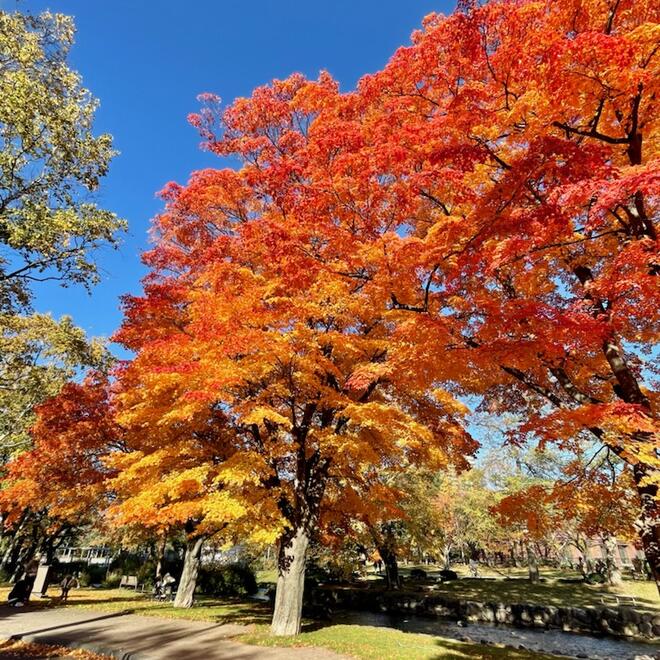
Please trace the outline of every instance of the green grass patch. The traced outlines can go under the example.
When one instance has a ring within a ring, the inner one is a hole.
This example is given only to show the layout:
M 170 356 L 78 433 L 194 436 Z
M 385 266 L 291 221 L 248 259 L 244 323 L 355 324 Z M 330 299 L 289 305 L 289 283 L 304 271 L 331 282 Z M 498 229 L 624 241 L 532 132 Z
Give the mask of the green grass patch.
M 571 583 L 561 582 L 560 578 L 580 578 L 577 573 L 546 569 L 541 571 L 542 581 L 534 585 L 526 579 L 527 574 L 525 569 L 512 569 L 500 571 L 480 569 L 481 578 L 466 578 L 467 569 L 461 566 L 452 568 L 462 576 L 459 580 L 438 584 L 433 593 L 462 600 L 471 600 L 484 602 L 529 603 L 562 607 L 617 606 L 617 596 L 634 597 L 636 608 L 660 612 L 660 597 L 655 583 L 651 581 L 624 580 L 622 584 L 617 586 L 601 585 L 589 585 L 581 582 Z M 438 575 L 439 568 L 419 566 L 431 577 Z M 414 567 L 407 567 L 400 571 L 405 578 Z M 413 585 L 413 581 L 407 581 L 408 587 Z
M 358 625 L 329 625 L 315 630 L 305 631 L 294 637 L 272 637 L 265 626 L 258 626 L 254 632 L 247 633 L 237 638 L 245 643 L 264 646 L 289 647 L 322 647 L 346 655 L 365 660 L 428 660 L 472 658 L 477 659 L 509 659 L 514 660 L 549 659 L 558 657 L 535 652 L 488 646 L 448 639 L 430 635 L 404 632 L 395 629 Z

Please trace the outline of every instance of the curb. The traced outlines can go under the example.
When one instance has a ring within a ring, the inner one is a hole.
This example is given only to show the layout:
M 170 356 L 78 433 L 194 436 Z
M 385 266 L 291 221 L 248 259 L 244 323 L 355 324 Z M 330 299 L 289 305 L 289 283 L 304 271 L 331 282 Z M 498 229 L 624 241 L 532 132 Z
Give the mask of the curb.
M 147 660 L 146 656 L 138 653 L 105 647 L 101 644 L 68 640 L 64 640 L 55 636 L 42 635 L 38 634 L 17 634 L 10 637 L 10 641 L 22 641 L 28 643 L 65 647 L 71 649 L 82 650 L 107 656 L 120 660 Z

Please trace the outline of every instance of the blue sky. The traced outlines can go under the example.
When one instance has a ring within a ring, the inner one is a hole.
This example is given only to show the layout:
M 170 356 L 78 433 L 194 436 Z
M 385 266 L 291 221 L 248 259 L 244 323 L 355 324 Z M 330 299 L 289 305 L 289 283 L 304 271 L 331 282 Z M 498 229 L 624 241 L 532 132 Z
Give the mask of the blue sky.
M 98 255 L 103 280 L 89 295 L 82 289 L 65 289 L 44 285 L 36 289 L 36 309 L 59 316 L 67 313 L 92 336 L 109 336 L 120 323 L 119 295 L 140 292 L 140 279 L 145 273 L 138 256 L 148 243 L 147 234 L 150 219 L 161 207 L 154 194 L 169 180 L 185 182 L 192 170 L 219 164 L 218 159 L 200 150 L 198 136 L 185 118 L 199 107 L 195 97 L 202 92 L 218 93 L 226 103 L 238 96 L 248 96 L 254 87 L 297 71 L 314 78 L 321 69 L 327 69 L 348 91 L 362 75 L 380 69 L 398 46 L 408 44 L 411 32 L 419 27 L 424 16 L 433 11 L 451 13 L 454 0 L 338 0 L 321 2 L 297 0 L 199 0 L 191 2 L 159 0 L 0 0 L 1 9 L 37 12 L 47 9 L 75 16 L 78 33 L 70 63 L 81 73 L 85 84 L 101 101 L 96 124 L 97 131 L 112 133 L 119 152 L 97 198 L 99 203 L 129 220 L 129 232 L 118 252 L 107 250 Z

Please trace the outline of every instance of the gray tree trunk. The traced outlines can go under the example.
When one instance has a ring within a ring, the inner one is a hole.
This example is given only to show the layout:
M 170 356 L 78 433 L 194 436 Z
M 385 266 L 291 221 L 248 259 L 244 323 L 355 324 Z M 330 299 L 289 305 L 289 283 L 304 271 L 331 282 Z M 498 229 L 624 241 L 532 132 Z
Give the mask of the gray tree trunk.
M 534 549 L 531 543 L 527 543 L 526 549 L 527 557 L 529 580 L 533 583 L 539 583 L 539 570 L 537 557 Z
M 449 570 L 451 566 L 451 546 L 448 544 L 443 546 L 442 552 L 443 562 L 443 569 Z
M 194 596 L 200 563 L 201 554 L 204 538 L 199 537 L 195 539 L 187 542 L 184 558 L 183 569 L 173 605 L 177 608 L 188 608 L 192 607 L 194 600 Z
M 279 636 L 297 635 L 300 631 L 301 624 L 304 583 L 307 550 L 309 545 L 309 536 L 305 529 L 301 527 L 284 535 L 281 541 L 278 556 L 278 576 L 273 617 L 271 627 L 272 634 Z
M 618 546 L 615 537 L 607 536 L 604 541 L 606 560 L 606 567 L 608 582 L 612 585 L 618 585 L 622 583 L 622 575 L 617 556 Z

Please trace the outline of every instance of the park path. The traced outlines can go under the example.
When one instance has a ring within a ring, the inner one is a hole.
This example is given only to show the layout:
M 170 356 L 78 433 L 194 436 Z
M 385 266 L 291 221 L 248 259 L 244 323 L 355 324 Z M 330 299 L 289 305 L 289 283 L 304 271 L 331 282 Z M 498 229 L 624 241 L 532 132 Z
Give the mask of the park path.
M 241 625 L 166 619 L 126 614 L 64 608 L 56 608 L 43 610 L 21 609 L 0 606 L 0 639 L 20 638 L 27 642 L 64 645 L 74 648 L 81 648 L 127 660 L 175 659 L 190 660 L 345 660 L 345 656 L 341 656 L 329 650 L 308 647 L 302 648 L 274 648 L 251 646 L 228 639 L 247 630 Z

